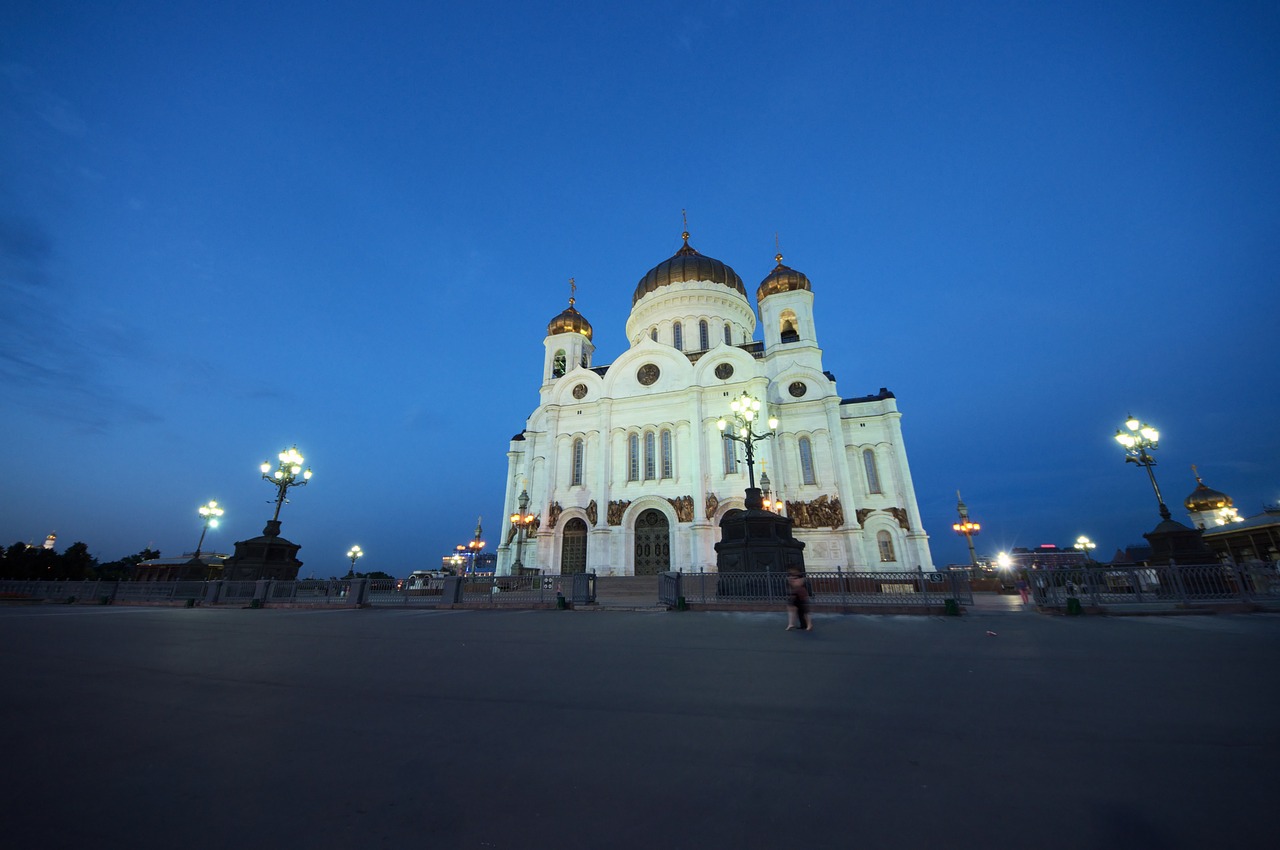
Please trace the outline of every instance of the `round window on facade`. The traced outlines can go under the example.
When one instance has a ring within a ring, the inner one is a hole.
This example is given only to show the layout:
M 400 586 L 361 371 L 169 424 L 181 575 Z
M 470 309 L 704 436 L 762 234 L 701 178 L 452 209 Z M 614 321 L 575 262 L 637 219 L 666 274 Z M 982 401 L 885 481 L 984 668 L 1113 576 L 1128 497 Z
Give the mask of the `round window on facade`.
M 804 396 L 807 391 L 806 385 L 800 381 L 790 383 L 789 390 L 790 395 L 797 398 Z
M 660 375 L 660 370 L 655 364 L 649 363 L 641 366 L 637 372 L 637 379 L 641 385 L 649 386 L 655 383 L 658 379 Z
M 581 399 L 585 397 L 587 393 L 587 385 L 579 383 L 573 387 L 572 394 L 575 399 Z
M 717 378 L 723 380 L 729 379 L 734 373 L 734 367 L 729 363 L 720 363 L 715 368 L 714 373 Z

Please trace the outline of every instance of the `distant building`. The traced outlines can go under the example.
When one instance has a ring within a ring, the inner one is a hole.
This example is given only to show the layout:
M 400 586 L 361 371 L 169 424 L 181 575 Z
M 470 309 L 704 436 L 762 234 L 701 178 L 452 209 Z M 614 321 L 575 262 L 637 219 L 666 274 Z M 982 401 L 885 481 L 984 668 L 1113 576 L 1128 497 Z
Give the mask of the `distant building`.
M 1043 544 L 1034 548 L 1016 547 L 1009 554 L 1010 559 L 1017 569 L 1046 569 L 1079 567 L 1088 564 L 1089 560 L 1083 552 L 1072 547 L 1062 547 L 1052 544 Z
M 1269 566 L 1280 569 L 1280 505 L 1266 506 L 1262 513 L 1239 521 L 1206 529 L 1202 535 L 1205 542 L 1219 559 L 1229 559 L 1242 566 Z
M 176 558 L 160 558 L 144 561 L 134 566 L 132 573 L 132 581 L 205 581 L 222 577 L 224 562 L 228 555 L 202 552 L 198 557 L 193 554 L 189 554 Z

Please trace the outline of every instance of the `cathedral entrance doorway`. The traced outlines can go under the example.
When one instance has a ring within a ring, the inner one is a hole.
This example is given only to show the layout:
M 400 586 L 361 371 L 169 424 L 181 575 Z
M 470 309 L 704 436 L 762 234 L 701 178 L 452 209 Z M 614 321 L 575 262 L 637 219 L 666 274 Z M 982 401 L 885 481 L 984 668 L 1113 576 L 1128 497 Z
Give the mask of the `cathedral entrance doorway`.
M 587 537 L 588 530 L 585 522 L 579 518 L 569 519 L 565 525 L 562 537 L 560 572 L 564 574 L 584 573 L 586 569 Z
M 662 512 L 655 509 L 648 509 L 639 514 L 635 522 L 635 544 L 634 575 L 655 575 L 670 570 L 670 540 L 668 519 Z

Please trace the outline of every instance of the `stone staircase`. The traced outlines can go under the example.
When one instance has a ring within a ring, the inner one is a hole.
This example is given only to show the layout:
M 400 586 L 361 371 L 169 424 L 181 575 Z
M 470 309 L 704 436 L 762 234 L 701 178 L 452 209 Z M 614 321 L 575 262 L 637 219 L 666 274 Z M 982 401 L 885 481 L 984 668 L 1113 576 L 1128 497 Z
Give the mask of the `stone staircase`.
M 649 576 L 599 576 L 596 580 L 596 609 L 625 610 L 663 611 L 667 609 L 658 602 L 658 575 Z

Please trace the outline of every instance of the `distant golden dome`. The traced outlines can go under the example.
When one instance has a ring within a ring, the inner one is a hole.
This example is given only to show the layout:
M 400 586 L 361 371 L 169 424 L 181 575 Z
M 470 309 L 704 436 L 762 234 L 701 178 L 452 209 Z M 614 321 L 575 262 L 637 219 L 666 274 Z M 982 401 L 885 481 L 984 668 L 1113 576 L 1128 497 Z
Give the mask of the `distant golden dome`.
M 591 341 L 593 333 L 590 323 L 573 306 L 574 299 L 571 298 L 569 307 L 553 318 L 548 326 L 547 334 L 548 336 L 564 333 L 580 333 Z
M 1185 508 L 1192 513 L 1213 511 L 1233 507 L 1233 500 L 1226 494 L 1206 486 L 1197 474 L 1197 487 L 1184 501 Z
M 719 260 L 702 255 L 688 244 L 689 235 L 686 231 L 683 235 L 684 245 L 672 257 L 651 269 L 639 282 L 633 296 L 633 306 L 647 294 L 661 287 L 674 283 L 697 281 L 711 281 L 736 290 L 746 298 L 747 294 L 741 279 L 733 269 Z
M 811 285 L 806 275 L 782 264 L 782 254 L 778 253 L 775 258 L 777 266 L 760 284 L 757 291 L 757 303 L 770 295 L 783 292 L 800 290 L 811 291 Z

